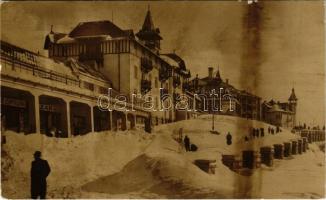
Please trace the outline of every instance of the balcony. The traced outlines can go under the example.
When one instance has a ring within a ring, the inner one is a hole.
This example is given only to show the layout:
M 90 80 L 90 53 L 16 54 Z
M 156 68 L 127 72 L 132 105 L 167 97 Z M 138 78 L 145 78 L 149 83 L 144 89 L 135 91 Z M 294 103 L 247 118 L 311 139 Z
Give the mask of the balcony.
M 168 78 L 172 76 L 172 69 L 170 67 L 166 66 L 162 66 L 159 73 L 159 78 L 161 82 L 163 82 L 167 80 Z
M 190 83 L 188 82 L 184 82 L 183 85 L 183 90 L 190 91 L 191 91 L 192 88 Z
M 141 68 L 142 72 L 146 73 L 150 72 L 153 68 L 153 66 L 152 62 L 149 58 L 143 57 L 141 59 Z
M 173 76 L 173 85 L 175 88 L 178 87 L 181 83 L 181 81 L 179 76 L 175 76 L 174 78 Z
M 185 69 L 177 68 L 175 70 L 176 73 L 185 78 L 190 78 L 191 76 L 190 70 L 189 69 Z
M 147 80 L 141 80 L 141 90 L 142 94 L 145 94 L 151 90 L 151 81 Z

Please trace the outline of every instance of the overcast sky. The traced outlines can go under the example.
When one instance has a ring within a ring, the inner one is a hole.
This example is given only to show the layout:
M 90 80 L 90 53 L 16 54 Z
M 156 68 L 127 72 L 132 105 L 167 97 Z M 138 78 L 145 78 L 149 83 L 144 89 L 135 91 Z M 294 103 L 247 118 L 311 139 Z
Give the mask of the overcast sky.
M 175 51 L 184 59 L 193 76 L 207 76 L 207 66 L 219 67 L 223 79 L 228 78 L 231 83 L 238 88 L 252 91 L 266 100 L 274 99 L 286 102 L 294 85 L 298 101 L 298 121 L 311 123 L 313 122 L 321 124 L 325 121 L 325 70 L 324 9 L 322 1 L 299 1 L 263 2 L 261 13 L 259 35 L 259 58 L 255 64 L 247 64 L 243 62 L 246 49 L 242 43 L 247 36 L 244 27 L 244 17 L 248 7 L 246 3 L 223 1 L 213 1 L 197 2 L 193 1 L 169 2 L 164 1 L 154 2 L 91 2 L 17 2 L 3 3 L 1 7 L 1 32 L 2 39 L 30 50 L 43 53 L 44 36 L 50 31 L 50 26 L 54 25 L 54 31 L 67 33 L 80 22 L 98 20 L 112 20 L 112 15 L 114 23 L 123 29 L 133 29 L 135 33 L 141 28 L 149 3 L 155 27 L 159 27 L 163 38 L 162 49 L 163 53 Z M 251 79 L 255 79 L 255 85 L 251 84 Z

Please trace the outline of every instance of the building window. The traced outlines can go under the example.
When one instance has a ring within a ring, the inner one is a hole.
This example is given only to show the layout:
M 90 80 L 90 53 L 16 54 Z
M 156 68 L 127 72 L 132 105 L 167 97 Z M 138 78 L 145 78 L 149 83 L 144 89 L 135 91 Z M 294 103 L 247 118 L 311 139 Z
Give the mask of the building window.
M 84 84 L 84 88 L 88 89 L 89 90 L 94 91 L 94 84 L 90 83 L 85 81 Z
M 108 89 L 104 87 L 99 86 L 99 93 L 102 94 L 108 94 Z
M 134 78 L 137 79 L 138 79 L 138 67 L 136 66 L 134 66 Z

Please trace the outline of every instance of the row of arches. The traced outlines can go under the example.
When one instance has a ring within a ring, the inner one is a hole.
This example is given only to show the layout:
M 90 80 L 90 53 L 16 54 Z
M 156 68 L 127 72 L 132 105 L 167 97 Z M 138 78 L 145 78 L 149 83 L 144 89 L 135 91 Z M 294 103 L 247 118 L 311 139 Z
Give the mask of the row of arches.
M 1 119 L 2 129 L 15 131 L 16 132 L 30 133 L 39 132 L 46 135 L 56 137 L 66 137 L 78 135 L 83 135 L 93 131 L 97 132 L 110 130 L 113 131 L 132 129 L 136 128 L 137 126 L 145 129 L 145 123 L 147 119 L 145 116 L 137 115 L 134 113 L 125 113 L 121 111 L 105 111 L 101 110 L 96 106 L 92 106 L 88 104 L 74 100 L 66 102 L 63 98 L 45 95 L 35 96 L 30 92 L 2 86 L 1 89 Z

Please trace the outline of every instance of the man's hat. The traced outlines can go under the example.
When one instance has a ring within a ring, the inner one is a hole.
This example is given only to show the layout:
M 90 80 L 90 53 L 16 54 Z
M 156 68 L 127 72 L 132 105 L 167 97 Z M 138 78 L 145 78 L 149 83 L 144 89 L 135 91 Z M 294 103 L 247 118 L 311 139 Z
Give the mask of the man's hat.
M 35 151 L 34 156 L 37 157 L 41 157 L 41 152 L 39 151 Z

